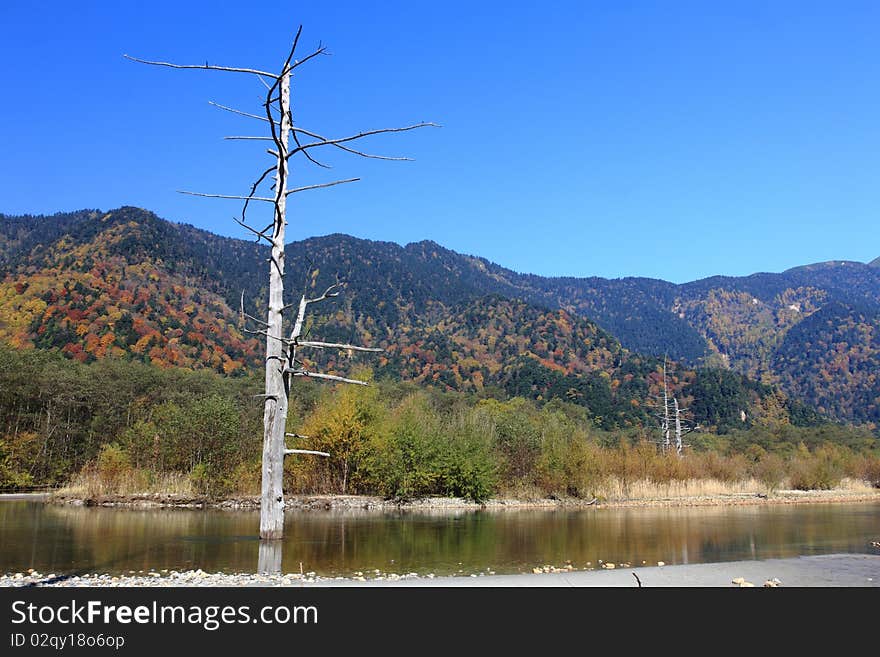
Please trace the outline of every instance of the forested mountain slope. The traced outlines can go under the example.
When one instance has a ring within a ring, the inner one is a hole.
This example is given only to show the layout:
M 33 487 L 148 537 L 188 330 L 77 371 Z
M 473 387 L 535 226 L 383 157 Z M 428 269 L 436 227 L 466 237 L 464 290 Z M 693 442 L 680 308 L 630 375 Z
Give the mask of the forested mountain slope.
M 613 424 L 644 420 L 648 372 L 657 372 L 664 354 L 680 364 L 682 386 L 704 366 L 732 370 L 768 385 L 779 385 L 790 396 L 839 419 L 857 422 L 880 422 L 880 380 L 875 373 L 880 345 L 880 266 L 838 261 L 743 277 L 715 277 L 680 285 L 652 279 L 552 278 L 514 272 L 477 257 L 459 254 L 426 240 L 406 246 L 328 234 L 288 245 L 288 303 L 305 290 L 312 295 L 338 279 L 346 283 L 343 295 L 320 308 L 313 336 L 379 345 L 388 351 L 370 363 L 378 372 L 454 389 L 478 391 L 488 386 L 512 394 L 592 400 L 595 416 Z M 247 311 L 260 315 L 266 294 L 266 250 L 253 242 L 221 237 L 189 226 L 168 222 L 140 208 L 125 207 L 107 212 L 88 210 L 45 217 L 0 217 L 0 339 L 17 347 L 56 348 L 82 363 L 113 356 L 137 359 L 163 366 L 208 367 L 231 375 L 260 364 L 262 345 L 242 331 L 237 312 L 243 292 Z M 365 358 L 325 354 L 322 365 L 346 372 Z

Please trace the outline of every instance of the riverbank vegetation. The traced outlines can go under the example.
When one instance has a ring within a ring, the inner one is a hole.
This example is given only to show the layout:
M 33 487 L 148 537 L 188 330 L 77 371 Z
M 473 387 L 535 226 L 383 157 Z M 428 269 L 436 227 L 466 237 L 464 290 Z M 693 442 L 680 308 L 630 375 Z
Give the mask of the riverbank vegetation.
M 880 487 L 880 440 L 872 430 L 829 423 L 798 427 L 774 413 L 742 429 L 688 433 L 683 457 L 659 448 L 657 427 L 635 425 L 608 430 L 599 428 L 586 407 L 556 398 L 544 403 L 523 398 L 446 392 L 383 379 L 368 387 L 325 387 L 304 381 L 294 392 L 288 430 L 309 437 L 290 440 L 289 446 L 330 452 L 329 459 L 300 454 L 286 459 L 285 490 L 292 494 L 371 494 L 397 500 L 446 495 L 484 501 L 487 497 L 615 499 L 644 495 L 646 485 L 658 491 L 692 491 L 795 488 L 805 490 L 834 488 L 844 479 Z M 161 369 L 129 361 L 103 360 L 85 366 L 49 352 L 0 350 L 0 488 L 66 485 L 86 496 L 163 492 L 212 497 L 255 494 L 259 492 L 262 421 L 258 376 L 227 377 L 207 371 Z M 369 370 L 355 376 L 371 378 Z

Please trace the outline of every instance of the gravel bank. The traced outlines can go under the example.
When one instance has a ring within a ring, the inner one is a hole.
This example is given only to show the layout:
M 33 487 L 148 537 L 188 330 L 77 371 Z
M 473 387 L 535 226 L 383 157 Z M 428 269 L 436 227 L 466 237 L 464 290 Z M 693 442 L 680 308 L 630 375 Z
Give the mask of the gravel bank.
M 358 510 L 377 511 L 400 510 L 497 510 L 539 508 L 571 508 L 594 507 L 614 508 L 629 507 L 683 507 L 704 506 L 855 502 L 880 501 L 880 490 L 858 491 L 841 489 L 807 491 L 785 490 L 769 495 L 747 493 L 722 495 L 600 501 L 570 498 L 556 499 L 517 499 L 495 498 L 479 503 L 459 498 L 434 497 L 402 502 L 371 496 L 349 495 L 313 495 L 289 496 L 285 499 L 287 511 L 337 511 Z M 259 509 L 259 497 L 244 497 L 222 500 L 178 496 L 167 494 L 149 494 L 125 496 L 113 496 L 91 499 L 57 493 L 43 498 L 51 503 L 82 506 L 128 507 L 141 508 L 210 508 L 236 510 Z
M 550 567 L 540 568 L 540 573 L 505 575 L 489 574 L 465 577 L 436 577 L 430 574 L 363 573 L 354 577 L 322 577 L 312 573 L 275 575 L 206 573 L 200 570 L 183 572 L 167 571 L 115 576 L 103 574 L 68 576 L 32 572 L 0 575 L 0 587 L 40 586 L 87 587 L 374 587 L 628 587 L 814 587 L 880 587 L 880 554 L 832 554 L 752 561 L 675 565 L 631 566 L 627 564 L 605 564 L 606 567 L 581 571 Z

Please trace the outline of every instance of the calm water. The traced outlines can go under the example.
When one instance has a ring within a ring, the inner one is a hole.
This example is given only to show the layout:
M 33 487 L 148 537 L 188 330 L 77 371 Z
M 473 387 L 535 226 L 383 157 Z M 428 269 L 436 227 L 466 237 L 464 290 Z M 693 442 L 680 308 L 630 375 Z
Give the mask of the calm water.
M 603 561 L 656 564 L 657 560 L 672 564 L 757 559 L 840 552 L 861 553 L 877 552 L 870 542 L 880 539 L 880 503 L 657 509 L 601 509 L 439 513 L 315 512 L 287 514 L 282 570 L 287 572 L 312 571 L 322 575 L 349 575 L 355 571 L 454 574 L 531 572 L 531 567 L 542 564 L 562 565 L 569 559 L 577 569 Z M 0 501 L 0 573 L 19 572 L 32 567 L 43 573 L 107 572 L 112 573 L 156 569 L 202 569 L 209 572 L 254 572 L 257 566 L 259 513 L 203 510 L 143 510 L 52 506 L 34 502 Z

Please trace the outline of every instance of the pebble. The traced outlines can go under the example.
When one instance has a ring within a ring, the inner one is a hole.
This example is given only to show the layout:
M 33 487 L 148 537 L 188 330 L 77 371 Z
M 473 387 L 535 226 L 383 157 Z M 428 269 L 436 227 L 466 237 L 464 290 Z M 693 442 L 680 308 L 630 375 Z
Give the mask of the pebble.
M 141 575 L 131 574 L 115 574 L 97 573 L 84 575 L 58 576 L 54 574 L 44 575 L 32 569 L 25 573 L 0 574 L 0 587 L 19 587 L 31 585 L 58 587 L 143 587 L 188 586 L 208 587 L 213 586 L 245 586 L 249 585 L 288 586 L 297 585 L 304 581 L 311 583 L 331 580 L 331 577 L 321 577 L 312 572 L 305 576 L 298 573 L 270 574 L 238 573 L 209 573 L 200 569 L 187 571 L 150 571 Z M 398 579 L 419 576 L 413 572 L 404 576 L 394 575 Z M 366 580 L 362 577 L 353 579 Z
M 272 586 L 298 586 L 304 583 L 319 583 L 337 580 L 368 581 L 397 581 L 421 577 L 432 580 L 438 576 L 433 572 L 422 575 L 412 571 L 404 574 L 382 572 L 378 570 L 368 570 L 371 576 L 367 578 L 364 571 L 358 571 L 348 576 L 321 576 L 311 571 L 307 573 L 260 574 L 248 573 L 209 573 L 200 569 L 185 571 L 168 570 L 150 571 L 140 575 L 97 573 L 83 575 L 59 576 L 53 573 L 45 575 L 31 568 L 24 572 L 0 574 L 0 587 L 18 587 L 30 585 L 60 587 L 140 587 L 195 586 L 199 587 Z M 574 568 L 570 561 L 561 567 L 545 564 L 530 569 L 536 574 L 571 572 Z M 742 577 L 732 579 L 732 584 L 742 587 L 756 586 Z M 763 587 L 779 587 L 783 583 L 776 577 L 764 581 Z M 601 562 L 601 568 L 610 569 L 625 567 L 624 563 Z M 483 573 L 465 575 L 472 578 L 487 575 L 494 575 L 496 571 L 488 569 Z

